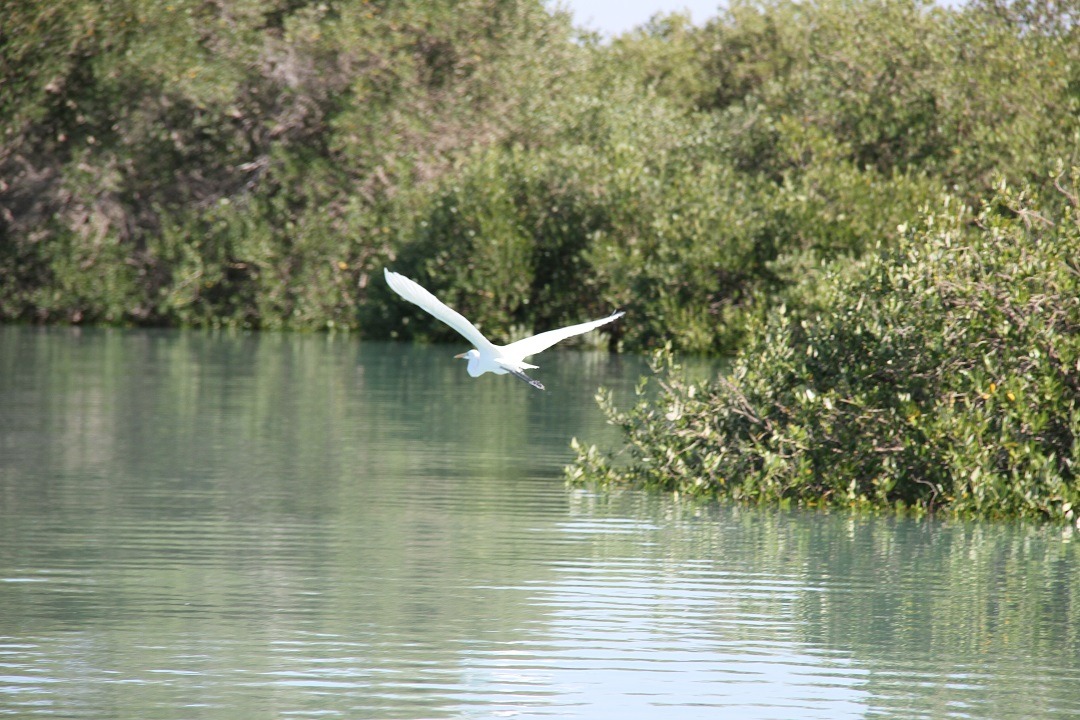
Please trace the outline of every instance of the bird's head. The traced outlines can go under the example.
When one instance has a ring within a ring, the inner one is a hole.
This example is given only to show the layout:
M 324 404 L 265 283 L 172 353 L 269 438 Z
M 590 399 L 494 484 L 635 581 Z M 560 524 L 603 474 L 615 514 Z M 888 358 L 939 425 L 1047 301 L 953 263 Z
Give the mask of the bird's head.
M 457 359 L 464 359 L 468 360 L 479 359 L 479 353 L 475 348 L 466 352 L 453 356 Z
M 478 350 L 474 348 L 466 352 L 456 355 L 455 358 L 460 359 L 464 359 L 468 361 L 468 371 L 471 376 L 476 377 L 484 372 L 479 368 L 480 362 L 480 354 Z

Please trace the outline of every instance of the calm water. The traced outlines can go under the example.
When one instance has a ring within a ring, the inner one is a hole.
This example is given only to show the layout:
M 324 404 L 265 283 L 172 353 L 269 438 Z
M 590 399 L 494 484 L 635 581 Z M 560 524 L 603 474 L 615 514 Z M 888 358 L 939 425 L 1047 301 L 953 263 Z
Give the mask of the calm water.
M 0 327 L 0 715 L 106 719 L 241 718 L 1080 718 L 1080 538 L 1052 528 L 905 521 L 692 505 L 637 493 L 603 494 L 565 488 L 560 475 L 571 436 L 611 438 L 591 397 L 600 383 L 629 389 L 642 362 L 582 352 L 541 355 L 543 394 L 507 377 L 470 379 L 450 349 L 362 343 L 347 337 L 97 331 Z

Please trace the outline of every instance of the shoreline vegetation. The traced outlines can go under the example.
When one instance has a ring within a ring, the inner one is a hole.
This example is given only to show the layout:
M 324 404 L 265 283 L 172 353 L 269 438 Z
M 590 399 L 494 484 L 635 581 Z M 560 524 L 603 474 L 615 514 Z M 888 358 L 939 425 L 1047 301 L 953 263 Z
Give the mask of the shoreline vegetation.
M 408 3 L 284 0 L 250 3 L 73 0 L 66 3 L 9 3 L 0 39 L 0 322 L 351 331 L 365 338 L 450 339 L 437 322 L 418 327 L 378 279 L 385 264 L 415 279 L 495 336 L 521 336 L 623 308 L 631 319 L 603 338 L 614 349 L 658 353 L 652 386 L 630 410 L 605 409 L 624 432 L 628 450 L 615 458 L 581 443 L 568 475 L 573 481 L 635 484 L 743 500 L 1073 521 L 1080 512 L 1080 246 L 1077 207 L 1080 154 L 1080 1 L 979 0 L 948 8 L 914 0 L 737 1 L 700 27 L 672 14 L 608 42 L 572 29 L 569 17 L 537 0 Z M 679 378 L 676 356 L 684 351 L 733 357 L 732 374 L 697 384 Z
M 777 308 L 748 332 L 750 340 L 727 374 L 694 383 L 684 379 L 669 348 L 655 353 L 651 377 L 638 386 L 638 402 L 628 410 L 617 410 L 607 392 L 597 397 L 610 422 L 620 427 L 627 447 L 617 454 L 573 441 L 577 457 L 566 473 L 572 482 L 624 484 L 745 501 L 822 507 L 887 508 L 902 512 L 1075 521 L 1080 509 L 1080 312 L 1080 175 L 1074 170 L 1070 185 L 1060 189 L 1070 202 L 1059 214 L 1045 211 L 1036 198 L 1005 187 L 975 216 L 950 201 L 928 214 L 887 249 L 869 255 L 859 268 L 825 269 L 823 279 L 814 283 L 816 310 Z

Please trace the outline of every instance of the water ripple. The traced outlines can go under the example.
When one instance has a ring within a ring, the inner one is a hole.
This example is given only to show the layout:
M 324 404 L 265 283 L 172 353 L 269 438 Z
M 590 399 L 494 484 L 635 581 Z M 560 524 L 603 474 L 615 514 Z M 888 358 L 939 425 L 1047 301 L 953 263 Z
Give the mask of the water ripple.
M 1080 717 L 1080 545 L 1053 531 L 996 524 L 936 523 L 692 504 L 640 493 L 566 490 L 559 475 L 571 435 L 597 437 L 606 428 L 591 399 L 595 384 L 635 380 L 634 360 L 570 352 L 544 368 L 550 391 L 541 395 L 499 378 L 472 380 L 446 364 L 445 348 L 424 349 L 309 336 L 0 329 L 0 509 L 0 716 L 87 718 L 566 718 L 1065 718 Z

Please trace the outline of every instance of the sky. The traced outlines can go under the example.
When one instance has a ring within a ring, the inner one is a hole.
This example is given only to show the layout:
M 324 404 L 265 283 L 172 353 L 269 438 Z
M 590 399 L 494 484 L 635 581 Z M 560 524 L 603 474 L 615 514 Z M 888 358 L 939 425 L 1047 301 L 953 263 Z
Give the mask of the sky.
M 723 4 L 721 0 L 558 0 L 560 4 L 572 11 L 575 25 L 598 31 L 603 35 L 609 37 L 622 33 L 646 22 L 656 13 L 661 12 L 690 11 L 692 22 L 699 24 L 716 15 L 719 7 Z

